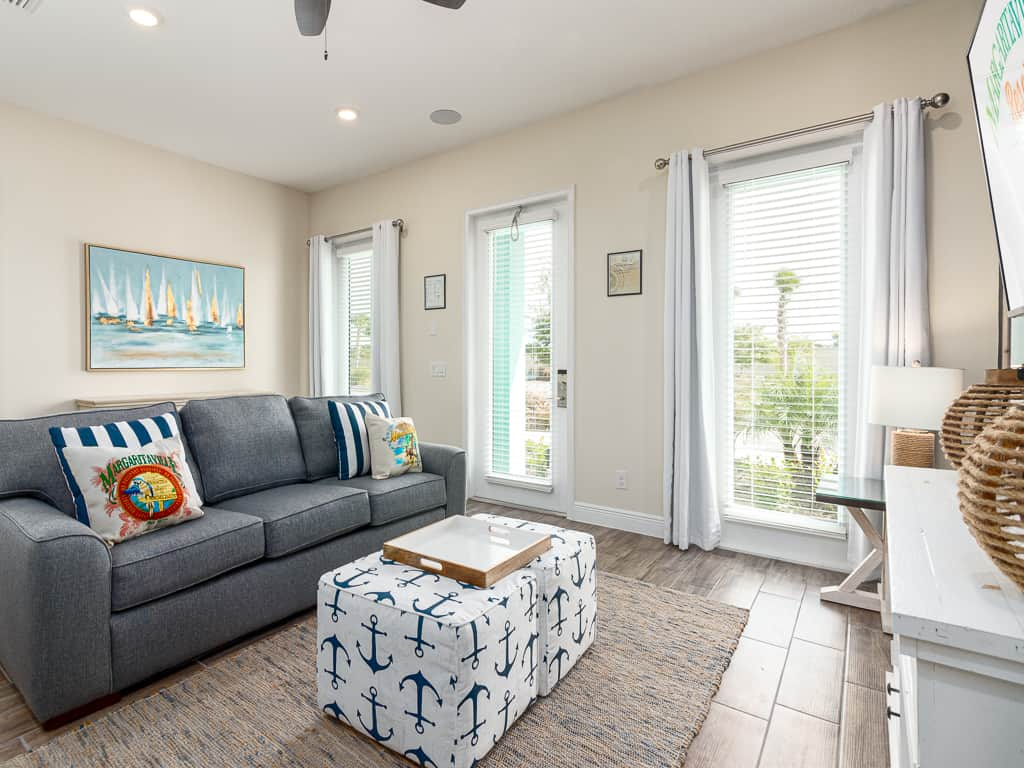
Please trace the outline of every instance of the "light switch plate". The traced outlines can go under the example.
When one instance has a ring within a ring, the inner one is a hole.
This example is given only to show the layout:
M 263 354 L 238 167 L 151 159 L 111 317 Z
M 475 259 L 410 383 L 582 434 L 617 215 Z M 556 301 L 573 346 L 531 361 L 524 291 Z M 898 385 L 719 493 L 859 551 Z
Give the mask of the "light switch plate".
M 435 378 L 443 378 L 447 376 L 447 366 L 445 362 L 431 362 L 431 376 Z

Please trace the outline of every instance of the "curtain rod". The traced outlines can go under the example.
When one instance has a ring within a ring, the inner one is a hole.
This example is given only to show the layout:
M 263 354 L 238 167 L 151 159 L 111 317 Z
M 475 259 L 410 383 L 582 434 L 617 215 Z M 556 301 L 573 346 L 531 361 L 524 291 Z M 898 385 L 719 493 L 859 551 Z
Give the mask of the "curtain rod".
M 336 239 L 371 231 L 373 227 L 365 227 L 353 231 L 335 234 L 325 237 L 325 241 L 329 242 Z M 404 220 L 400 218 L 397 218 L 391 221 L 393 227 L 398 227 L 400 234 L 404 229 Z M 310 245 L 310 241 L 308 238 L 305 244 Z
M 788 131 L 759 138 L 740 142 L 702 151 L 705 158 L 719 154 L 762 145 L 786 139 L 870 121 L 873 119 L 873 111 L 862 114 Z M 930 98 L 918 97 L 923 109 L 933 108 L 940 109 L 948 104 L 950 97 L 948 93 L 940 92 Z M 670 163 L 668 158 L 657 158 L 654 164 L 655 170 L 664 170 Z
M 334 234 L 326 237 L 325 240 L 330 241 L 352 235 L 358 234 L 363 232 L 370 231 L 373 227 L 365 227 L 353 231 L 342 233 Z M 404 219 L 398 218 L 391 221 L 393 227 L 397 227 L 400 231 L 404 229 Z

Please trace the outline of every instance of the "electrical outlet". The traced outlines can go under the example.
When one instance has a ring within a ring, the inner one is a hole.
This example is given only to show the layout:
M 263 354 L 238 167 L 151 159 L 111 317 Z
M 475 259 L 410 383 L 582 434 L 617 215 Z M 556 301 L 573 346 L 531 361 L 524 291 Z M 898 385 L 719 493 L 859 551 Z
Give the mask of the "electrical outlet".
M 447 375 L 447 367 L 445 362 L 431 362 L 431 376 L 435 378 L 445 378 Z
M 627 478 L 628 478 L 626 470 L 616 470 L 616 483 L 615 485 L 616 489 L 627 489 L 628 485 Z

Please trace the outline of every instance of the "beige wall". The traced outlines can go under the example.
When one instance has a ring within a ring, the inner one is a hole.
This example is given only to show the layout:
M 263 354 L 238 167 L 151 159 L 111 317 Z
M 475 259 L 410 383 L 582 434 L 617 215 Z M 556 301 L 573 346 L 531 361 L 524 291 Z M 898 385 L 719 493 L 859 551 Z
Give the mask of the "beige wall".
M 408 225 L 402 256 L 403 392 L 406 412 L 415 418 L 425 440 L 463 441 L 462 268 L 465 211 L 567 187 L 576 186 L 576 497 L 581 502 L 657 514 L 661 505 L 662 329 L 665 174 L 653 171 L 653 158 L 679 148 L 719 145 L 863 112 L 882 100 L 947 91 L 954 97 L 949 108 L 928 116 L 930 281 L 935 365 L 966 367 L 972 381 L 996 361 L 997 260 L 964 58 L 980 4 L 979 0 L 933 0 L 791 46 L 623 97 L 315 195 L 311 212 L 312 231 L 326 234 L 354 229 L 393 215 L 404 217 Z M 645 249 L 643 297 L 608 299 L 605 295 L 605 253 L 634 248 Z M 448 273 L 448 310 L 426 313 L 422 309 L 422 276 L 439 272 Z M 629 470 L 630 490 L 614 490 L 614 470 Z M 430 361 L 447 361 L 447 379 L 430 378 Z M 437 335 L 429 335 L 430 322 L 437 321 Z
M 71 408 L 76 397 L 255 390 L 295 393 L 301 389 L 305 370 L 306 262 L 309 198 L 306 194 L 10 106 L 0 105 L 0 416 L 20 417 Z M 217 372 L 86 372 L 84 363 L 83 242 L 88 242 L 247 266 L 247 365 L 244 370 Z

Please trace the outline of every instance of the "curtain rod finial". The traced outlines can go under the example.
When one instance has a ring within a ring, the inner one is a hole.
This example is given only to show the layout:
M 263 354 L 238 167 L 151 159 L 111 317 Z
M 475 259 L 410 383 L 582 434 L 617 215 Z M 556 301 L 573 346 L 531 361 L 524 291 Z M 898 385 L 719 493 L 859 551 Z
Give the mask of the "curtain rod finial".
M 922 99 L 922 106 L 928 108 L 933 108 L 940 109 L 946 106 L 950 100 L 950 95 L 945 92 L 938 92 L 932 98 Z
M 655 169 L 660 171 L 665 169 L 669 164 L 669 159 L 665 158 L 658 158 L 655 162 Z

